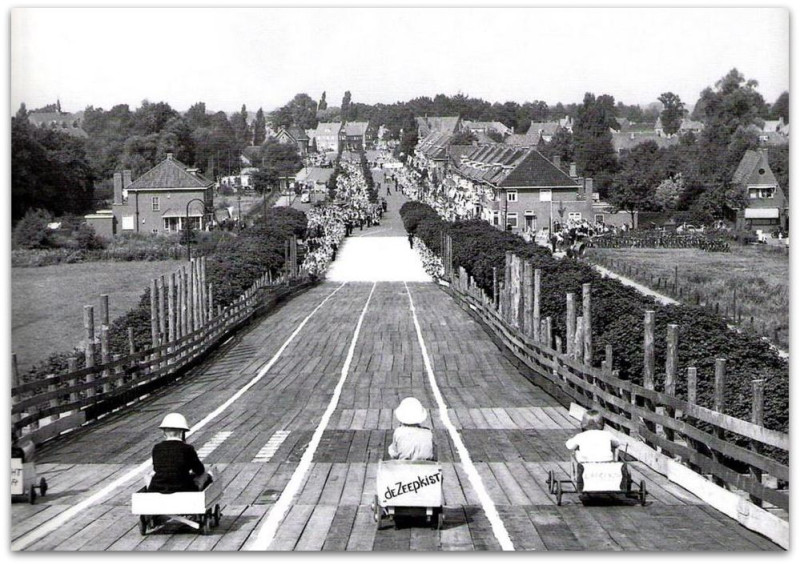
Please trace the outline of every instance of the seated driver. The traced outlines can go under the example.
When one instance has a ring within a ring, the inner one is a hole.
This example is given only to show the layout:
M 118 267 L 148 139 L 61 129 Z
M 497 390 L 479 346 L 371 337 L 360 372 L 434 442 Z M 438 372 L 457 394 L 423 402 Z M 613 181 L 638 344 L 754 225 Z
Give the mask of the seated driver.
M 185 435 L 189 428 L 185 418 L 181 414 L 171 413 L 164 418 L 160 426 L 164 435 L 164 440 L 154 446 L 152 453 L 153 468 L 155 472 L 147 491 L 154 492 L 167 493 L 203 490 L 212 480 L 207 473 L 194 448 L 185 442 Z
M 392 459 L 417 461 L 418 460 L 435 460 L 434 447 L 432 431 L 428 428 L 421 425 L 427 418 L 427 411 L 415 397 L 406 397 L 395 410 L 395 416 L 401 424 L 394 432 L 393 441 L 388 448 L 388 454 Z
M 574 470 L 577 476 L 573 476 L 573 480 L 576 480 L 578 490 L 582 490 L 582 475 L 583 463 L 615 462 L 614 450 L 620 446 L 619 441 L 609 432 L 604 430 L 604 420 L 601 414 L 595 410 L 587 410 L 582 417 L 581 426 L 582 432 L 567 440 L 566 447 L 572 451 L 578 468 Z M 622 471 L 622 490 L 629 490 L 631 478 L 627 465 L 623 464 Z

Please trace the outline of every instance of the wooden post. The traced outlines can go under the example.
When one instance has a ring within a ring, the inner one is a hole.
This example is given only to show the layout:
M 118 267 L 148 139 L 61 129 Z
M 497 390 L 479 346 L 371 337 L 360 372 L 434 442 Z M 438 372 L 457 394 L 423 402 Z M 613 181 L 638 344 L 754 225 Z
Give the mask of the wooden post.
M 448 272 L 452 274 L 453 268 L 453 263 L 452 242 L 452 238 L 450 234 L 446 234 L 447 242 L 447 250 L 448 268 Z
M 208 283 L 208 289 L 207 293 L 208 301 L 208 311 L 207 320 L 209 321 L 214 318 L 213 299 L 213 283 Z
M 654 373 L 655 367 L 654 335 L 655 317 L 655 311 L 645 311 L 644 330 L 644 356 L 643 379 L 643 387 L 651 391 L 655 389 Z M 653 402 L 648 399 L 644 399 L 643 406 L 649 411 L 654 412 L 655 408 Z M 645 421 L 647 429 L 651 432 L 655 433 L 656 429 L 655 425 L 649 420 Z M 652 442 L 648 441 L 645 443 L 654 449 L 655 447 Z
M 669 324 L 667 328 L 667 350 L 665 366 L 665 375 L 664 390 L 665 394 L 674 397 L 676 396 L 676 375 L 678 360 L 677 356 L 678 348 L 678 326 L 675 324 Z M 665 426 L 664 430 L 667 441 L 674 441 L 674 429 Z M 668 405 L 664 407 L 665 413 L 669 418 L 675 418 L 675 411 L 674 407 Z M 669 456 L 671 454 L 665 453 Z
M 176 277 L 174 272 L 172 272 L 168 280 L 168 291 L 167 295 L 168 303 L 168 340 L 170 343 L 174 343 L 176 336 L 176 316 L 175 299 Z
M 574 359 L 575 345 L 576 319 L 576 314 L 575 297 L 574 293 L 567 293 L 566 298 L 566 331 L 567 355 Z
M 57 396 L 49 400 L 49 408 L 56 408 L 59 406 L 60 400 Z M 48 392 L 56 392 L 58 387 L 56 384 L 49 384 L 48 387 Z M 54 412 L 50 417 L 52 421 L 58 420 L 60 416 L 59 412 Z M 55 375 L 48 375 L 49 378 Z
M 752 415 L 751 419 L 752 423 L 758 426 L 763 426 L 764 398 L 764 389 L 765 379 L 753 379 L 752 384 L 753 397 L 752 400 Z M 762 477 L 762 472 L 759 468 L 751 466 L 750 473 L 757 482 L 761 483 Z M 751 450 L 756 453 L 760 453 L 761 447 L 759 443 L 755 441 L 751 441 Z M 753 503 L 759 506 L 763 506 L 763 500 L 751 494 L 750 498 Z
M 158 315 L 159 323 L 159 344 L 162 344 L 167 341 L 166 314 L 166 288 L 164 275 L 161 275 L 158 280 L 158 305 L 159 317 Z
M 195 293 L 195 260 L 191 258 L 188 273 L 187 303 L 188 321 L 188 333 L 192 333 L 195 329 L 194 305 Z
M 77 357 L 69 357 L 67 361 L 68 363 L 68 372 L 71 373 L 78 371 L 78 361 Z M 69 402 L 74 403 L 78 401 L 79 397 L 78 393 L 74 391 L 69 393 Z M 77 378 L 72 378 L 68 380 L 68 386 L 71 387 L 77 385 Z M 74 411 L 76 409 L 72 409 L 70 412 Z
M 110 362 L 109 335 L 109 327 L 103 324 L 100 329 L 101 343 L 101 363 L 104 365 Z M 103 393 L 108 393 L 111 389 L 111 384 L 109 379 L 110 373 L 108 369 L 104 369 L 102 372 L 102 377 L 104 381 L 102 387 Z
M 540 333 L 540 317 L 541 315 L 540 310 L 541 288 L 541 269 L 534 269 L 534 286 L 533 309 L 533 332 L 534 330 L 533 338 L 536 343 L 540 343 L 542 339 Z
M 132 355 L 136 352 L 135 343 L 134 339 L 133 328 L 129 326 L 127 329 L 127 335 L 129 351 L 129 354 Z
M 93 306 L 88 305 L 84 307 L 85 352 L 85 367 L 88 368 L 94 367 L 94 353 L 95 349 L 94 336 L 94 327 Z M 95 380 L 95 375 L 91 373 L 86 376 L 86 382 L 91 382 Z M 94 396 L 94 389 L 89 387 L 86 391 L 86 397 Z
M 110 322 L 109 307 L 109 294 L 101 294 L 101 325 L 110 326 Z
M 586 283 L 582 285 L 583 297 L 583 308 L 582 312 L 583 324 L 583 338 L 584 342 L 583 349 L 583 363 L 588 366 L 591 366 L 593 361 L 592 346 L 591 301 L 591 283 Z
M 546 340 L 546 346 L 549 348 L 553 348 L 552 329 L 552 318 L 548 316 L 545 320 Z
M 533 336 L 533 296 L 534 292 L 533 285 L 533 265 L 531 261 L 525 260 L 523 264 L 523 294 L 522 298 L 523 304 L 523 321 L 522 328 L 525 335 L 529 337 Z
M 202 325 L 206 324 L 208 320 L 207 311 L 207 300 L 208 296 L 207 291 L 208 287 L 206 277 L 206 257 L 202 257 L 200 262 L 201 300 L 200 308 Z M 296 237 L 293 237 L 294 251 L 294 274 L 297 275 L 296 254 Z
M 613 370 L 613 347 L 610 343 L 605 346 L 605 356 L 606 370 L 608 374 L 611 374 Z
M 737 305 L 737 290 L 734 286 L 733 293 L 732 315 L 735 324 L 736 321 Z
M 714 397 L 714 401 L 713 410 L 718 413 L 723 414 L 725 409 L 726 377 L 726 359 L 722 358 L 717 358 L 715 364 Z M 716 476 L 712 477 L 714 483 L 720 486 L 724 486 L 724 481 Z M 721 428 L 717 428 L 716 434 L 720 439 L 724 439 L 724 432 Z M 721 458 L 717 452 L 712 450 L 716 462 L 721 462 Z
M 577 316 L 576 321 L 573 348 L 572 348 L 574 359 L 583 359 L 583 347 L 584 343 L 583 334 L 583 320 L 582 316 Z
M 555 335 L 555 349 L 557 353 L 561 354 L 562 352 L 562 340 L 560 336 L 559 335 Z
M 157 287 L 157 280 L 152 278 L 151 285 L 150 301 L 151 311 L 151 337 L 152 347 L 157 347 L 158 343 L 158 322 L 157 299 L 158 294 Z
M 497 273 L 497 267 L 492 267 L 493 275 L 493 304 L 495 309 L 498 310 L 499 308 L 499 289 Z
M 511 320 L 511 290 L 513 286 L 512 279 L 513 275 L 512 272 L 513 256 L 512 252 L 508 251 L 505 254 L 505 278 L 504 283 L 505 295 L 503 298 L 505 315 L 504 316 L 505 321 L 510 324 Z
M 117 388 L 124 386 L 124 373 L 121 367 L 118 365 L 114 367 L 114 374 L 116 375 L 115 386 Z M 112 357 L 113 362 L 117 362 L 121 359 L 121 355 L 115 353 Z
M 697 369 L 694 367 L 689 367 L 687 370 L 687 402 L 691 404 L 697 404 Z

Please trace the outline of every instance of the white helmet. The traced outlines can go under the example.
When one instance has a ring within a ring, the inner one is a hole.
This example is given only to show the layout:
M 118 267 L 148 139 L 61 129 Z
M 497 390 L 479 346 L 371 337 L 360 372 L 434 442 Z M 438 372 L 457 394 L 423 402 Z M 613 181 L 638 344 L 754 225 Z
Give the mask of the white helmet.
M 162 429 L 168 428 L 171 429 L 180 429 L 188 431 L 190 429 L 185 418 L 181 414 L 177 413 L 170 413 L 164 417 L 160 426 L 158 426 Z
M 401 401 L 400 405 L 395 409 L 395 416 L 401 424 L 413 425 L 422 423 L 427 417 L 427 411 L 417 399 L 413 397 L 407 397 Z

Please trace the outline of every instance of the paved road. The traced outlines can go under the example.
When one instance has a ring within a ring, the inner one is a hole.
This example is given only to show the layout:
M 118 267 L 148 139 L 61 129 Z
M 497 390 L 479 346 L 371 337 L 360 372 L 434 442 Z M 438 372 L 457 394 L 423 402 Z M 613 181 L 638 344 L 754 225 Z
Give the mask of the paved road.
M 645 507 L 624 503 L 585 506 L 572 497 L 559 507 L 545 485 L 548 470 L 566 472 L 568 456 L 563 442 L 577 430 L 566 410 L 517 371 L 467 313 L 431 282 L 337 282 L 329 281 L 292 300 L 248 332 L 231 341 L 192 375 L 136 406 L 50 444 L 38 453 L 38 469 L 50 483 L 49 493 L 34 504 L 12 504 L 11 536 L 13 549 L 38 550 L 454 550 L 626 550 L 743 550 L 778 549 L 773 545 L 637 463 L 633 477 L 646 479 L 651 500 Z M 174 526 L 142 538 L 130 509 L 130 496 L 142 483 L 142 470 L 159 435 L 157 426 L 164 414 L 178 409 L 200 427 L 189 439 L 208 463 L 219 468 L 224 486 L 222 523 L 207 537 Z M 428 408 L 444 476 L 445 524 L 440 531 L 414 524 L 376 531 L 369 506 L 374 493 L 376 469 L 394 428 L 392 409 L 409 394 L 418 397 Z M 395 217 L 370 231 L 397 224 L 398 196 L 389 203 Z

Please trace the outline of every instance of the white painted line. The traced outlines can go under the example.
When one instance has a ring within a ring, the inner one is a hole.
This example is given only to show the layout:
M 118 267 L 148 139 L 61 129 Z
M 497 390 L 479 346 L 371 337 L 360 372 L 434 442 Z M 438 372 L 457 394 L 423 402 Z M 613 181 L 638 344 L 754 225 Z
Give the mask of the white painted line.
M 54 531 L 85 510 L 131 480 L 141 476 L 152 467 L 152 459 L 149 459 L 87 498 L 65 510 L 19 538 L 11 544 L 11 551 L 21 551 L 31 544 Z M 347 283 L 342 283 L 306 316 L 278 351 L 254 378 L 219 407 L 192 427 L 187 433 L 187 437 L 200 430 L 242 396 L 248 390 L 262 379 L 314 314 Z
M 233 432 L 227 431 L 219 432 L 212 437 L 212 439 L 202 446 L 197 452 L 199 458 L 204 459 L 220 445 L 231 436 Z
M 293 475 L 278 500 L 272 507 L 257 534 L 243 549 L 247 551 L 265 551 L 273 541 L 280 525 L 288 512 L 294 498 L 298 493 L 310 468 L 314 455 L 329 421 L 337 407 L 342 390 L 353 359 L 355 348 L 362 324 L 377 283 L 373 283 L 370 293 L 360 316 L 351 341 L 347 356 L 343 365 L 340 378 L 335 388 L 331 399 Z
M 266 444 L 261 448 L 252 461 L 254 463 L 264 463 L 269 462 L 289 435 L 291 431 L 285 430 L 280 430 L 275 432 Z
M 408 297 L 416 331 L 430 385 L 439 410 L 439 416 L 448 432 L 455 446 L 471 484 L 477 494 L 486 515 L 492 527 L 493 532 L 503 551 L 514 551 L 515 549 L 507 530 L 490 496 L 487 491 L 466 447 L 451 420 L 448 413 L 448 409 L 437 383 L 422 334 L 412 297 L 406 283 L 404 283 Z

